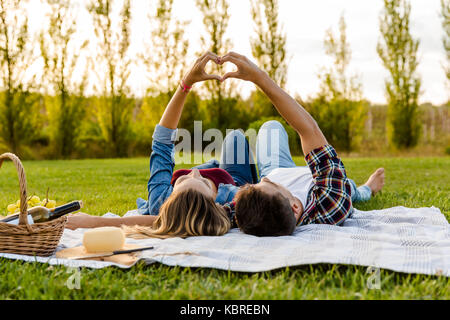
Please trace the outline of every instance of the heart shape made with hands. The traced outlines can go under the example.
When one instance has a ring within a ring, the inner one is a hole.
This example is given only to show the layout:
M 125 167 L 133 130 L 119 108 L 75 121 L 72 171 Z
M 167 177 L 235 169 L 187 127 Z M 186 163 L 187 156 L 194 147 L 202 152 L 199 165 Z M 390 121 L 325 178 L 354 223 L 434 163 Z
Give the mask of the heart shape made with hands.
M 219 77 L 215 80 L 219 80 L 221 82 L 225 81 L 228 77 L 227 75 L 231 74 L 235 74 L 238 70 L 237 66 L 233 63 L 231 61 L 223 62 L 218 62 L 214 60 L 210 60 L 205 66 L 204 70 L 207 75 L 210 76 L 215 76 Z M 222 69 L 223 73 L 222 75 L 218 74 L 211 73 L 207 73 L 206 70 L 208 67 L 209 62 L 213 63 L 218 66 L 223 68 Z M 231 68 L 227 68 L 231 65 L 237 67 L 233 69 Z M 220 60 L 223 57 L 219 57 Z M 224 77 L 227 76 L 226 78 Z
M 196 82 L 210 80 L 217 80 L 221 82 L 225 81 L 228 77 L 233 77 L 239 74 L 239 68 L 234 62 L 226 58 L 228 54 L 222 57 L 218 57 L 218 56 L 210 52 L 208 52 L 201 57 L 197 60 L 194 67 L 189 74 L 188 78 L 189 82 L 195 83 Z M 222 76 L 215 74 L 210 74 L 206 72 L 206 68 L 210 61 L 214 62 L 218 66 L 223 66 L 225 62 L 230 62 L 238 67 L 238 70 L 228 71 Z M 227 61 L 223 61 L 224 58 Z

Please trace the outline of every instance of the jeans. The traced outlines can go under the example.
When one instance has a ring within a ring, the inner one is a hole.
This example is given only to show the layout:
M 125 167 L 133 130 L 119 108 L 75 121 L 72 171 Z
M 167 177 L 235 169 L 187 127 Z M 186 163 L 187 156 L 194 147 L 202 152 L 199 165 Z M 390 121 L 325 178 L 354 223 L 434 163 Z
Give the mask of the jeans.
M 247 140 L 242 132 L 237 130 L 232 130 L 225 138 L 222 147 L 221 161 L 211 160 L 206 163 L 195 167 L 196 169 L 219 168 L 223 169 L 231 175 L 237 186 L 242 186 L 246 184 L 253 184 L 258 183 L 258 177 L 256 167 L 252 153 Z
M 288 137 L 287 133 L 283 126 L 279 121 L 271 120 L 262 125 L 258 133 L 256 145 L 256 151 L 257 165 L 259 172 L 261 178 L 265 177 L 273 170 L 277 168 L 290 168 L 297 167 L 292 158 L 290 151 Z M 353 203 L 370 200 L 371 196 L 371 189 L 367 186 L 363 186 L 357 187 L 355 182 L 351 179 L 349 179 L 351 187 L 351 197 Z

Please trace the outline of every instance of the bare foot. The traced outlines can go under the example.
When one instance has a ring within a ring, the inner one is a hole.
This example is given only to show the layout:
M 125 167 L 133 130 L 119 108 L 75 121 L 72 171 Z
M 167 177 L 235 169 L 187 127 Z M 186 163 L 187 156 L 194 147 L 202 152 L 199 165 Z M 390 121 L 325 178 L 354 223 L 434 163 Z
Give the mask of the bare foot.
M 385 177 L 385 172 L 384 168 L 379 168 L 370 176 L 368 180 L 364 185 L 369 186 L 372 191 L 372 195 L 376 195 L 379 191 L 381 191 L 384 185 Z

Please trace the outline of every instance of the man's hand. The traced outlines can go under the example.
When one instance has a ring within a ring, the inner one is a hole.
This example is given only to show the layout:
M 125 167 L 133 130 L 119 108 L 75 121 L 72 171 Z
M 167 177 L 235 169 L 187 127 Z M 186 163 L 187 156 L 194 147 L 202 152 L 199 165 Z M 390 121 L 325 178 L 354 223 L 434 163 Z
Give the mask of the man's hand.
M 94 228 L 98 227 L 97 218 L 99 217 L 89 215 L 85 213 L 79 212 L 80 213 L 73 214 L 68 216 L 68 219 L 65 228 L 67 228 L 73 230 L 80 228 Z
M 238 54 L 234 52 L 230 52 L 224 56 L 220 58 L 219 64 L 221 65 L 226 62 L 230 62 L 237 66 L 238 70 L 233 72 L 226 73 L 221 80 L 222 82 L 229 78 L 235 78 L 247 81 L 250 81 L 256 84 L 265 74 L 261 69 L 246 57 L 242 55 Z
M 208 80 L 216 80 L 221 81 L 221 77 L 217 75 L 211 75 L 206 73 L 205 70 L 206 65 L 209 61 L 213 61 L 217 64 L 219 64 L 219 57 L 215 54 L 211 52 L 207 52 L 195 61 L 194 65 L 188 73 L 183 79 L 184 83 L 188 86 L 192 86 L 194 83 L 203 81 Z
M 231 62 L 237 66 L 238 70 L 233 72 L 229 72 L 222 77 L 222 81 L 231 78 L 235 78 L 250 81 L 259 87 L 271 101 L 279 113 L 299 135 L 302 143 L 302 149 L 305 155 L 317 148 L 328 144 L 326 139 L 316 122 L 308 112 L 303 107 L 299 105 L 297 101 L 288 94 L 268 76 L 268 74 L 260 69 L 245 56 L 231 52 L 220 58 L 220 64 L 227 62 Z

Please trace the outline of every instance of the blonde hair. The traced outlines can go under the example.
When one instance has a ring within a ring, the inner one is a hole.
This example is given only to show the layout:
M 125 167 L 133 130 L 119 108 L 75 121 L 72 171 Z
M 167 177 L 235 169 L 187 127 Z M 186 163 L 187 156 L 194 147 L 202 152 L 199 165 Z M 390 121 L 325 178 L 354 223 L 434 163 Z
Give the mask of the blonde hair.
M 231 222 L 224 208 L 215 202 L 213 198 L 205 196 L 201 192 L 191 189 L 180 192 L 174 192 L 164 203 L 161 207 L 159 214 L 152 227 L 137 226 L 121 226 L 127 237 L 138 238 L 160 238 L 162 239 L 174 237 L 205 236 L 219 236 L 228 232 L 231 227 Z

